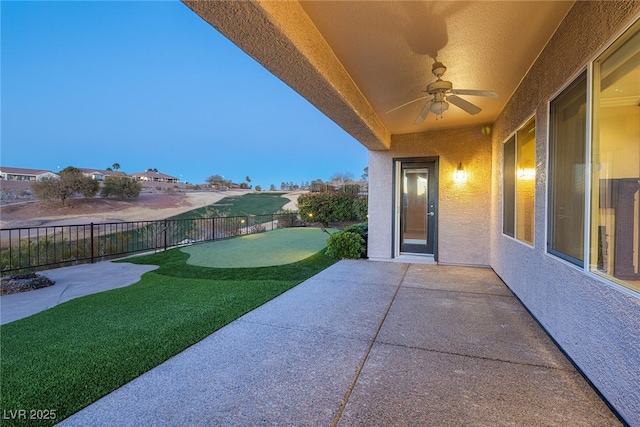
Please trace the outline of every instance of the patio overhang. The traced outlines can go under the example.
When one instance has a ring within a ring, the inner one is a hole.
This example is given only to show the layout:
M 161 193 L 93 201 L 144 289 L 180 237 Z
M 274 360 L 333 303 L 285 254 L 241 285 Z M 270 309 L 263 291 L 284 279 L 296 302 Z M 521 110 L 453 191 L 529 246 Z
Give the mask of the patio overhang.
M 367 148 L 374 151 L 391 149 L 391 136 L 465 127 L 481 127 L 494 122 L 574 2 L 570 1 L 316 1 L 273 1 L 265 0 L 227 1 L 183 0 L 188 7 L 277 77 L 287 84 Z M 498 98 L 467 95 L 461 97 L 480 108 L 479 112 L 471 114 L 454 105 L 443 115 L 432 114 L 422 123 L 414 124 L 415 118 L 430 99 L 409 103 L 424 96 L 427 84 L 436 80 L 431 71 L 434 62 L 442 62 L 447 68 L 444 80 L 452 82 L 454 89 L 488 90 L 498 93 Z M 404 103 L 409 105 L 390 112 Z
M 390 148 L 391 135 L 326 41 L 298 2 L 286 1 L 183 1 L 186 5 L 248 54 L 305 98 L 357 140 L 371 150 L 385 150 Z

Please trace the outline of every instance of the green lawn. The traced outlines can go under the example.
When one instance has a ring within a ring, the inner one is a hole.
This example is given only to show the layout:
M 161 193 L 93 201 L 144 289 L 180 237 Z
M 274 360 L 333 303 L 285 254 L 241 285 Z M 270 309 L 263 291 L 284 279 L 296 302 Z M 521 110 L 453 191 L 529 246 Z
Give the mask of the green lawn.
M 131 286 L 76 299 L 30 317 L 2 326 L 0 337 L 1 351 L 1 410 L 5 413 L 16 410 L 45 409 L 54 410 L 57 418 L 49 424 L 58 422 L 204 338 L 218 329 L 336 262 L 321 251 L 306 259 L 292 264 L 270 267 L 248 268 L 207 268 L 187 264 L 188 254 L 175 249 L 156 254 L 128 259 L 132 263 L 160 265 L 159 269 L 145 274 L 141 281 Z M 10 425 L 13 421 L 3 420 L 3 425 Z
M 205 267 L 224 268 L 232 266 L 246 268 L 272 266 L 293 263 L 304 259 L 314 254 L 327 246 L 327 240 L 329 236 L 318 228 L 284 228 L 264 233 L 260 233 L 223 240 L 204 243 L 182 248 L 181 251 L 189 254 L 188 264 Z
M 288 203 L 288 199 L 281 197 L 284 193 L 249 193 L 239 196 L 227 197 L 214 204 L 187 212 L 170 218 L 171 219 L 182 219 L 197 218 L 215 216 L 234 216 L 255 215 L 270 214 L 275 213 L 282 209 L 284 205 Z

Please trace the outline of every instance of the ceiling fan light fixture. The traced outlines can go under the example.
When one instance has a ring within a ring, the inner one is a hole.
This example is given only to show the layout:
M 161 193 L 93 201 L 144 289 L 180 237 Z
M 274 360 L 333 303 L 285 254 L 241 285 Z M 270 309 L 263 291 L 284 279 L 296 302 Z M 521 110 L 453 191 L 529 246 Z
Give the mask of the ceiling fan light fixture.
M 438 78 L 439 78 L 446 72 L 447 68 L 443 64 L 439 62 L 435 62 L 432 67 L 432 73 Z
M 390 113 L 401 108 L 413 103 L 428 98 L 432 98 L 424 104 L 414 122 L 415 126 L 422 124 L 430 112 L 438 116 L 442 117 L 444 112 L 448 110 L 450 103 L 471 115 L 475 115 L 481 112 L 481 108 L 458 96 L 459 95 L 465 95 L 496 98 L 499 96 L 494 92 L 482 90 L 458 89 L 453 89 L 453 82 L 441 79 L 447 69 L 442 63 L 436 61 L 432 67 L 432 71 L 437 80 L 428 84 L 425 91 L 428 94 L 405 103 L 386 112 Z
M 430 111 L 433 113 L 441 116 L 444 112 L 448 110 L 449 106 L 448 102 L 444 101 L 436 101 L 432 103 L 430 107 Z

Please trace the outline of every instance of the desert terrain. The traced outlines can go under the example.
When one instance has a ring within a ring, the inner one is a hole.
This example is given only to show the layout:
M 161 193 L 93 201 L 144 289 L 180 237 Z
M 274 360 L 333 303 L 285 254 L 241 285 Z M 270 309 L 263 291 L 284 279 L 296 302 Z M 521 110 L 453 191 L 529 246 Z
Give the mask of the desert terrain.
M 181 213 L 216 203 L 226 197 L 246 194 L 253 190 L 228 190 L 224 191 L 173 193 L 160 192 L 154 193 L 142 193 L 138 199 L 125 201 L 112 199 L 76 199 L 68 201 L 65 207 L 58 202 L 50 202 L 36 201 L 0 205 L 0 228 L 5 229 L 10 228 L 95 223 L 136 221 L 164 219 Z M 292 192 L 284 195 L 289 201 L 283 208 L 297 211 L 296 199 L 302 192 Z

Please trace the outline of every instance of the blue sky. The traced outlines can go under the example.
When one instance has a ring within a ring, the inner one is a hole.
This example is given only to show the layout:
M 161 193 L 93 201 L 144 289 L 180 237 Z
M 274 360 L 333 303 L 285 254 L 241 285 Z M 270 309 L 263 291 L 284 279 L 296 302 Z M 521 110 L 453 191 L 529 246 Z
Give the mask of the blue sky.
M 309 103 L 234 45 L 179 1 L 92 2 L 88 1 L 59 2 L 1 1 L 1 165 L 53 170 L 70 166 L 104 169 L 117 162 L 124 172 L 131 173 L 153 168 L 192 183 L 202 183 L 209 175 L 218 174 L 238 182 L 249 176 L 254 184 L 267 189 L 271 183 L 279 188 L 282 181 L 299 183 L 319 178 L 326 180 L 335 172 L 350 172 L 359 180 L 367 163 L 367 150 Z

